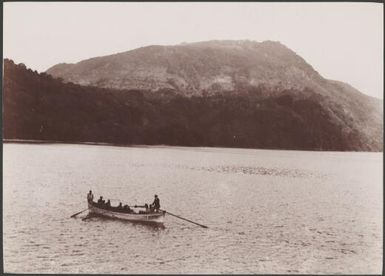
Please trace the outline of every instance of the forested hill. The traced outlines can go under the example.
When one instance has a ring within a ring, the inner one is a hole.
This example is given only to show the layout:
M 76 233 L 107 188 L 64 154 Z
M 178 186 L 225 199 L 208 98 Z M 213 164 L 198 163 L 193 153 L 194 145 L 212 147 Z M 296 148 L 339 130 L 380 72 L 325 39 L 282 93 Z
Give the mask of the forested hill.
M 382 151 L 382 115 L 379 111 L 381 104 L 372 98 L 353 108 L 351 103 L 344 106 L 337 104 L 326 105 L 331 100 L 307 88 L 301 89 L 283 89 L 277 93 L 262 85 L 245 89 L 242 94 L 232 93 L 218 93 L 211 95 L 186 97 L 175 91 L 163 89 L 156 92 L 133 90 L 118 90 L 65 83 L 47 74 L 34 72 L 21 64 L 17 65 L 7 58 L 4 62 L 3 116 L 3 138 L 8 139 L 48 140 L 72 142 L 103 142 L 121 144 L 158 144 L 192 146 L 241 147 L 272 149 L 320 150 L 357 151 Z M 337 81 L 334 85 L 343 93 L 352 89 Z M 361 112 L 359 108 L 369 108 L 371 112 Z M 362 129 L 364 124 L 366 129 L 371 129 L 370 133 Z

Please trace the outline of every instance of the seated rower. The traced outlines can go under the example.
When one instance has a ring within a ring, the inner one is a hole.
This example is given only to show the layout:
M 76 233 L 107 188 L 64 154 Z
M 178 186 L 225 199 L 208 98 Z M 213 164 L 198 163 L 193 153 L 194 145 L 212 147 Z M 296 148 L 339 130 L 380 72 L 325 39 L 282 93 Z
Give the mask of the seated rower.
M 101 206 L 104 204 L 104 201 L 102 196 L 101 195 L 97 202 L 98 205 Z
M 132 209 L 127 205 L 125 206 L 127 206 L 125 210 L 126 213 L 131 213 L 132 211 Z

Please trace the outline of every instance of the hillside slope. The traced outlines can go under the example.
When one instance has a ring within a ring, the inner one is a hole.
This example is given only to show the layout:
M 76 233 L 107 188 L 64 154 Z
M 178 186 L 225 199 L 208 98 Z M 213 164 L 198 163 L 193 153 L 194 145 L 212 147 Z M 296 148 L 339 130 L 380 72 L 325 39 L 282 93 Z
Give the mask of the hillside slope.
M 160 144 L 194 146 L 211 146 L 306 150 L 375 151 L 382 151 L 382 125 L 381 102 L 363 95 L 357 91 L 357 95 L 351 93 L 351 88 L 345 84 L 328 81 L 346 100 L 342 107 L 331 98 L 315 92 L 309 88 L 299 89 L 282 89 L 260 86 L 238 93 L 219 93 L 203 96 L 183 96 L 181 92 L 172 90 L 160 90 L 156 92 L 141 90 L 118 90 L 65 83 L 44 73 L 39 74 L 21 65 L 16 65 L 10 60 L 4 60 L 4 138 L 80 142 L 103 142 L 123 144 Z M 357 97 L 363 101 L 356 102 Z
M 328 80 L 324 78 L 317 72 L 302 58 L 285 46 L 278 42 L 268 41 L 261 42 L 249 41 L 210 41 L 184 44 L 172 46 L 150 46 L 108 56 L 94 58 L 69 65 L 60 65 L 52 67 L 47 72 L 66 81 L 70 81 L 79 84 L 118 89 L 135 89 L 156 91 L 169 90 L 184 96 L 203 96 L 220 94 L 237 95 L 247 95 L 251 92 L 259 91 L 258 97 L 265 98 L 283 96 L 287 90 L 291 92 L 290 96 L 300 99 L 305 99 L 315 97 L 333 122 L 341 128 L 345 136 L 354 135 L 361 137 L 353 143 L 358 143 L 355 148 L 370 149 L 374 144 L 376 149 L 382 142 L 383 132 L 382 109 L 382 101 L 366 96 L 347 84 L 341 82 Z
M 149 46 L 122 53 L 85 60 L 75 64 L 60 64 L 52 67 L 46 71 L 53 76 L 62 78 L 67 81 L 83 85 L 89 85 L 107 88 L 122 89 L 138 89 L 149 90 L 172 89 L 184 95 L 195 95 L 210 94 L 227 91 L 241 91 L 250 87 L 256 87 L 262 84 L 270 88 L 303 89 L 323 80 L 316 71 L 301 58 L 292 51 L 278 42 L 266 41 L 261 43 L 250 41 L 211 41 L 171 46 Z

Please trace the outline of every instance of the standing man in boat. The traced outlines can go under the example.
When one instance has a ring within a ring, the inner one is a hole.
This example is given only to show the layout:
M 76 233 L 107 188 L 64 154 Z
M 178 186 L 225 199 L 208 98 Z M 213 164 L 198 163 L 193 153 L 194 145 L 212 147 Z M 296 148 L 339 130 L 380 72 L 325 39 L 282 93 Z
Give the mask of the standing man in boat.
M 88 202 L 92 203 L 93 201 L 94 196 L 92 192 L 92 191 L 91 189 L 87 195 L 87 198 Z
M 154 200 L 152 204 L 151 203 L 151 207 L 153 207 L 155 211 L 155 212 L 159 212 L 160 206 L 160 201 L 157 195 L 155 195 L 154 198 Z

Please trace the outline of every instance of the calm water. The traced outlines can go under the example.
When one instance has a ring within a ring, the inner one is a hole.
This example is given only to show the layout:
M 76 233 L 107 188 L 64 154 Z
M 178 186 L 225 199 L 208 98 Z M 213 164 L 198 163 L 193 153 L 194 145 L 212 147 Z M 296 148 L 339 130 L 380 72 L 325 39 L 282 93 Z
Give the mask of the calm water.
M 212 148 L 158 147 L 114 147 L 108 146 L 4 144 L 3 193 L 4 268 L 6 272 L 67 273 L 322 273 L 380 273 L 382 266 L 382 153 L 332 153 Z M 133 204 L 151 202 L 155 192 L 160 196 L 162 208 L 209 226 L 207 230 L 167 215 L 164 229 L 118 221 L 95 218 L 82 222 L 85 212 L 76 219 L 68 218 L 74 213 L 86 208 L 86 194 L 90 188 L 95 194 Z

